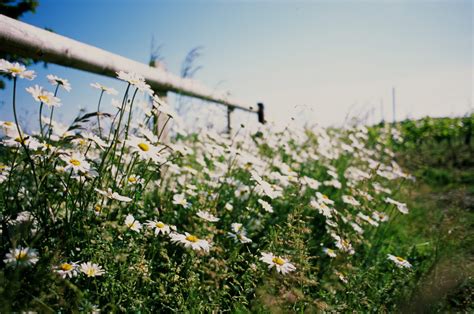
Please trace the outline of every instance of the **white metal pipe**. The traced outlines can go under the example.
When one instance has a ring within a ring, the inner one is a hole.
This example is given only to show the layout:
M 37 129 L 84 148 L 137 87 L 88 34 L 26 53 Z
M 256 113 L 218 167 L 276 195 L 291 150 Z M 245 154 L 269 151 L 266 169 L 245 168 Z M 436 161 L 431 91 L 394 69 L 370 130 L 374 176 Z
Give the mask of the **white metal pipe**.
M 185 79 L 160 69 L 155 68 L 98 48 L 16 20 L 0 14 L 0 51 L 17 54 L 18 55 L 61 65 L 107 76 L 116 77 L 116 71 L 122 71 L 133 72 L 144 76 L 147 83 L 155 90 L 165 90 L 209 101 L 252 112 L 258 112 L 258 110 L 239 101 L 229 98 L 226 93 L 215 92 L 203 86 L 195 80 Z

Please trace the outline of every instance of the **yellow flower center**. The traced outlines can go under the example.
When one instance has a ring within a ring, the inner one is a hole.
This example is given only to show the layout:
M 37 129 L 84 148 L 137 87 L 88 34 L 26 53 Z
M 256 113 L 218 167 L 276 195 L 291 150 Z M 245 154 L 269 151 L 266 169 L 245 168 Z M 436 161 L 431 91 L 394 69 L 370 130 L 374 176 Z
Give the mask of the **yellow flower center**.
M 285 262 L 282 258 L 278 257 L 274 257 L 272 260 L 272 262 L 276 264 L 281 266 L 285 264 Z
M 150 148 L 148 144 L 144 143 L 139 143 L 138 146 L 141 150 L 147 152 L 145 151 L 149 151 Z
M 9 126 L 13 126 L 13 123 L 9 121 L 5 121 L 3 124 L 6 126 L 11 127 Z
M 27 256 L 27 252 L 23 251 L 21 251 L 15 255 L 15 258 L 18 260 L 24 260 Z
M 157 222 L 155 225 L 156 227 L 161 229 L 161 228 L 165 227 L 165 224 L 161 222 Z
M 128 180 L 130 183 L 134 183 L 137 182 L 137 178 L 135 177 L 129 177 Z
M 26 138 L 23 138 L 23 141 L 20 137 L 16 137 L 15 139 L 15 143 L 16 142 L 23 144 L 26 144 Z
M 20 73 L 23 71 L 19 68 L 13 67 L 11 69 L 10 67 L 10 72 L 13 73 Z
M 67 263 L 64 263 L 60 265 L 60 269 L 64 271 L 69 271 L 73 269 L 73 266 L 71 264 Z
M 102 207 L 101 206 L 97 204 L 97 206 L 96 204 L 94 208 L 96 212 L 100 212 L 102 209 Z
M 86 275 L 89 277 L 93 277 L 96 273 L 96 270 L 94 268 L 91 268 L 87 269 Z
M 396 259 L 400 262 L 405 262 L 405 259 L 402 258 L 397 256 Z
M 45 95 L 40 95 L 39 94 L 38 99 L 43 102 L 47 102 L 49 99 L 49 97 Z
M 188 235 L 186 238 L 186 240 L 187 240 L 194 243 L 198 241 L 199 240 L 196 236 L 192 235 Z
M 81 164 L 82 163 L 78 160 L 76 159 L 70 159 L 69 161 L 72 165 L 76 166 L 80 166 Z
M 327 195 L 323 194 L 322 193 L 322 198 L 327 199 L 329 199 Z
M 335 251 L 331 249 L 327 249 L 327 253 L 329 254 L 333 254 L 334 252 Z

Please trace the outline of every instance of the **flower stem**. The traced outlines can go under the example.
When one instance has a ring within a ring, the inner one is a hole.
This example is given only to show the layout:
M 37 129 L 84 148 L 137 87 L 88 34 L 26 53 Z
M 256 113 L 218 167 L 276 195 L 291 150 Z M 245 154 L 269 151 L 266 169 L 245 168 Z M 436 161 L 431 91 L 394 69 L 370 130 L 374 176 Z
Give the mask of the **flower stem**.
M 97 110 L 97 119 L 98 127 L 99 137 L 102 137 L 100 124 L 100 110 L 101 100 L 103 96 L 104 92 L 104 90 L 101 90 L 101 92 L 98 103 Z
M 23 148 L 24 149 L 29 161 L 30 165 L 32 169 L 34 179 L 36 188 L 38 188 L 38 182 L 37 180 L 35 168 L 33 160 L 32 160 L 27 147 L 26 147 L 24 138 L 21 132 L 17 116 L 16 107 L 16 83 L 17 79 L 15 76 L 13 79 L 13 100 L 12 102 L 14 118 L 18 133 L 20 141 L 20 144 Z

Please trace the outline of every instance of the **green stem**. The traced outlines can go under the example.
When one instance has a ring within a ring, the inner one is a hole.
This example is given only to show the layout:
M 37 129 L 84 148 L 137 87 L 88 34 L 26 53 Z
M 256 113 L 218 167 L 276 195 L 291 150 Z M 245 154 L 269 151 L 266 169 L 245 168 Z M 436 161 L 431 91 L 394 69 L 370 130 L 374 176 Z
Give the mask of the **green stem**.
M 100 108 L 101 100 L 103 96 L 104 92 L 104 90 L 102 90 L 100 94 L 100 95 L 97 108 L 97 119 L 98 127 L 99 137 L 102 137 L 101 129 L 100 124 L 100 117 L 99 112 L 100 114 Z
M 20 144 L 23 148 L 28 158 L 28 160 L 32 169 L 35 185 L 38 190 L 38 184 L 34 163 L 24 142 L 25 142 L 24 138 L 21 132 L 17 116 L 16 107 L 16 85 L 17 79 L 15 76 L 13 79 L 13 110 L 14 118 L 16 126 L 19 136 L 20 140 Z
M 44 105 L 44 104 L 42 101 L 40 104 L 39 115 L 39 119 L 40 133 L 42 138 L 44 138 L 43 131 L 42 117 L 42 113 Z

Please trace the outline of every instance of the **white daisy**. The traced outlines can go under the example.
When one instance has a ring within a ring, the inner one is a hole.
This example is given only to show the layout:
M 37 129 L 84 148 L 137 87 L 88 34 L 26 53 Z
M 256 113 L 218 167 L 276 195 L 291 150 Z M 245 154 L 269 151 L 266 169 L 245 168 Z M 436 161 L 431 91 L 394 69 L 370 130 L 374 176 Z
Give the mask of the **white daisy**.
M 296 270 L 296 267 L 291 263 L 287 260 L 281 257 L 276 256 L 271 253 L 267 253 L 263 252 L 261 254 L 260 260 L 269 265 L 268 268 L 270 269 L 273 267 L 275 267 L 278 273 L 286 274 L 292 271 Z
M 334 203 L 334 201 L 330 199 L 329 198 L 328 196 L 319 192 L 316 192 L 316 195 L 318 202 L 323 203 L 329 205 L 333 205 Z
M 327 254 L 329 257 L 334 258 L 337 256 L 337 255 L 333 249 L 328 248 L 324 248 L 323 250 L 325 254 Z
M 180 205 L 184 207 L 184 208 L 188 208 L 189 206 L 189 204 L 186 199 L 184 194 L 175 194 L 173 197 L 173 201 L 171 202 L 175 205 Z
M 119 93 L 113 88 L 107 87 L 98 83 L 91 83 L 90 86 L 95 87 L 93 88 L 99 89 L 103 91 L 107 94 L 112 95 L 116 95 Z
M 133 185 L 140 185 L 144 183 L 144 179 L 139 176 L 135 175 L 130 175 L 127 179 L 127 183 Z
M 24 78 L 29 80 L 33 80 L 36 76 L 34 71 L 30 70 L 26 70 L 25 66 L 18 63 L 19 62 L 11 63 L 6 60 L 2 59 L 0 59 L 0 72 L 5 72 L 9 74 L 13 77 L 17 77 Z
M 342 201 L 347 204 L 355 206 L 360 206 L 360 202 L 356 200 L 353 196 L 347 195 L 343 195 L 342 197 Z
M 30 248 L 26 247 L 26 248 L 20 246 L 14 249 L 10 249 L 9 253 L 7 253 L 5 257 L 4 262 L 7 266 L 26 266 L 33 265 L 39 261 L 37 250 Z
M 148 227 L 154 230 L 155 235 L 164 234 L 169 234 L 171 231 L 171 229 L 175 229 L 175 227 L 174 226 L 170 226 L 160 221 L 153 220 L 149 220 L 146 224 Z
M 251 239 L 246 236 L 246 231 L 242 224 L 238 223 L 232 223 L 231 226 L 233 233 L 232 232 L 228 232 L 228 236 L 232 238 L 237 242 L 246 243 L 251 243 L 252 241 Z
M 350 242 L 346 240 L 339 237 L 338 237 L 335 244 L 341 251 L 349 253 L 351 255 L 353 255 L 355 252 Z
M 105 272 L 102 267 L 95 263 L 87 262 L 80 264 L 80 271 L 86 275 L 88 277 L 95 277 L 103 275 Z
M 78 275 L 79 267 L 79 265 L 75 262 L 64 262 L 66 263 L 62 263 L 54 268 L 54 271 L 60 275 L 63 278 L 69 277 L 70 278 L 74 277 Z
M 395 205 L 399 211 L 403 214 L 408 214 L 409 212 L 407 205 L 404 203 L 399 202 L 388 197 L 386 197 L 385 201 L 388 203 Z
M 164 162 L 164 159 L 158 155 L 158 148 L 154 145 L 144 138 L 134 137 L 136 136 L 130 136 L 128 140 L 127 139 L 127 144 L 130 148 L 132 152 L 136 153 L 142 160 L 147 160 L 151 159 L 156 162 L 160 163 Z
M 336 271 L 335 272 L 335 273 L 342 282 L 346 284 L 348 283 L 348 279 L 347 278 L 343 273 Z
M 392 255 L 393 254 L 387 254 L 387 258 L 395 263 L 396 266 L 400 268 L 412 268 L 412 265 L 406 260 L 400 257 Z
M 54 96 L 54 94 L 45 90 L 41 87 L 38 85 L 33 86 L 35 87 L 30 87 L 26 88 L 26 91 L 31 94 L 34 99 L 38 102 L 46 104 L 49 107 L 58 107 L 62 104 L 60 104 L 60 99 Z
M 67 92 L 70 92 L 71 88 L 71 86 L 67 79 L 59 78 L 59 77 L 55 75 L 50 74 L 46 76 L 48 80 L 53 86 L 59 85 L 64 88 Z
M 149 95 L 153 95 L 153 91 L 151 89 L 150 85 L 149 85 L 145 82 L 145 78 L 139 74 L 121 71 L 120 71 L 118 72 L 117 73 L 117 77 L 122 80 L 129 82 L 132 85 L 139 89 L 140 91 L 148 93 Z
M 273 213 L 273 207 L 267 202 L 261 199 L 258 199 L 258 203 L 261 205 L 264 210 L 270 213 Z
M 176 243 L 178 242 L 183 244 L 186 248 L 190 247 L 194 250 L 198 250 L 196 251 L 202 250 L 206 252 L 209 252 L 210 246 L 209 242 L 205 240 L 200 239 L 196 236 L 185 232 L 185 235 L 174 232 L 173 231 L 170 235 L 171 241 Z
M 110 199 L 112 199 L 125 202 L 131 202 L 132 200 L 131 198 L 124 196 L 121 195 L 116 192 L 114 192 L 109 188 L 105 191 L 95 188 L 94 189 L 95 191 L 104 196 Z
M 207 221 L 212 222 L 216 222 L 220 220 L 220 219 L 208 212 L 200 210 L 201 211 L 198 211 L 196 215 L 201 218 Z
M 76 153 L 72 153 L 72 155 L 71 156 L 65 155 L 60 155 L 60 158 L 67 164 L 64 168 L 65 171 L 72 169 L 75 173 L 80 172 L 84 173 L 89 172 L 91 168 L 90 165 L 81 154 Z
M 135 231 L 136 232 L 140 232 L 142 226 L 140 222 L 134 218 L 134 216 L 130 214 L 129 213 L 126 217 L 124 224 L 131 230 Z
M 326 216 L 324 217 L 330 218 L 332 217 L 332 213 L 333 209 L 329 207 L 323 202 L 318 201 L 314 199 L 312 199 L 310 203 L 311 207 L 317 209 L 320 214 Z

